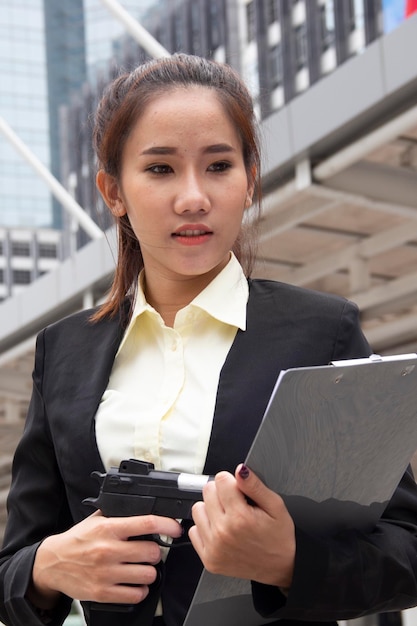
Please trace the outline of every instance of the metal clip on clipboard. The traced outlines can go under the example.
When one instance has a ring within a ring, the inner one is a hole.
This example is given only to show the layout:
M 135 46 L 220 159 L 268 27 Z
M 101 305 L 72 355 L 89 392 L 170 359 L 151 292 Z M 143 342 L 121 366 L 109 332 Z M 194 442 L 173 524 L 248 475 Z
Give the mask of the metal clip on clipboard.
M 375 363 L 408 360 L 415 358 L 417 359 L 417 353 L 408 353 L 410 354 L 390 355 L 386 356 L 382 356 L 377 354 L 371 354 L 369 357 L 365 358 L 352 359 L 336 361 L 331 361 L 330 364 L 331 365 L 338 367 L 342 366 L 357 365 L 369 363 Z

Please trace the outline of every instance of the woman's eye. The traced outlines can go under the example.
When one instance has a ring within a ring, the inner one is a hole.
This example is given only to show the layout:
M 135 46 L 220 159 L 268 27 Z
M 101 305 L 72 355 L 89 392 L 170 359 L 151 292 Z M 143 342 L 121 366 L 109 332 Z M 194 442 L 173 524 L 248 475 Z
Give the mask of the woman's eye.
M 231 163 L 227 161 L 219 161 L 210 165 L 208 168 L 209 171 L 218 172 L 223 172 L 231 168 Z
M 154 174 L 165 174 L 170 173 L 172 172 L 172 168 L 168 165 L 164 164 L 155 164 L 146 168 L 146 172 L 147 171 Z

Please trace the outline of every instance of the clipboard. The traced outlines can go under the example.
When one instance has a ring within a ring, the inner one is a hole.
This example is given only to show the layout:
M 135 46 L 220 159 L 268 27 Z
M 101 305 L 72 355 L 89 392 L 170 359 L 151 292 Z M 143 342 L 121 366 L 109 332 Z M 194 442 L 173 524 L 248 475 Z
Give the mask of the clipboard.
M 382 357 L 374 354 L 368 358 L 333 362 L 327 366 L 288 369 L 280 373 L 261 423 L 245 462 L 270 488 L 282 496 L 296 524 L 308 532 L 326 537 L 348 527 L 368 531 L 373 528 L 382 514 L 417 448 L 417 353 Z M 213 574 L 204 569 L 183 626 L 257 626 L 273 621 L 261 617 L 253 608 L 250 581 Z

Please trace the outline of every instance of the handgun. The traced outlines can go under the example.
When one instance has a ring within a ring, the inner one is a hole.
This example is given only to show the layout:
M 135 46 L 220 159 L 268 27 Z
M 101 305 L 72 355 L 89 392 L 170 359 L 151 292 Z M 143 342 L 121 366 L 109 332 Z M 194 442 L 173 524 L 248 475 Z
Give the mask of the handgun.
M 113 466 L 107 473 L 93 472 L 92 476 L 99 481 L 100 487 L 99 495 L 95 498 L 90 497 L 82 501 L 86 504 L 91 505 L 100 510 L 107 517 L 118 517 L 153 514 L 183 520 L 192 520 L 191 510 L 194 503 L 203 500 L 202 492 L 203 486 L 214 476 L 155 470 L 152 463 L 134 459 L 128 459 L 121 462 L 118 468 Z M 135 609 L 133 605 L 90 602 L 90 606 L 92 610 L 108 611 L 129 612 Z M 161 539 L 160 535 L 154 534 L 128 538 L 132 540 L 153 540 L 161 546 L 172 548 L 185 545 L 190 542 L 169 543 Z
M 89 504 L 100 510 L 107 517 L 119 517 L 151 514 L 185 520 L 192 520 L 191 510 L 194 503 L 203 499 L 202 492 L 203 486 L 214 476 L 155 470 L 154 464 L 136 459 L 128 459 L 121 462 L 119 467 L 112 467 L 107 473 L 93 472 L 92 476 L 100 482 L 100 491 L 97 498 L 88 498 L 84 500 L 84 504 Z M 156 541 L 159 545 L 171 547 L 157 535 L 152 535 L 152 540 Z

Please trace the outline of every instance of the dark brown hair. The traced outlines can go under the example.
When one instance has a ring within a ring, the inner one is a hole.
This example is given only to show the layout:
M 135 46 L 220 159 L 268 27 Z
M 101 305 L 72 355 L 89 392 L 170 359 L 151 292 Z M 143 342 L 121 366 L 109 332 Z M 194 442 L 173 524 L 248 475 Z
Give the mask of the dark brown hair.
M 106 89 L 96 111 L 93 135 L 93 141 L 98 161 L 98 168 L 120 180 L 123 149 L 129 134 L 151 100 L 174 88 L 198 85 L 215 90 L 216 94 L 237 131 L 242 143 L 243 156 L 249 182 L 254 185 L 258 213 L 260 197 L 260 155 L 256 121 L 251 97 L 241 78 L 230 66 L 202 58 L 182 53 L 144 63 L 131 72 L 119 76 Z M 107 300 L 93 317 L 94 320 L 117 314 L 127 295 L 135 295 L 138 275 L 144 265 L 139 242 L 134 233 L 127 215 L 116 219 L 118 230 L 118 260 L 112 286 Z M 249 225 L 243 226 L 233 249 L 247 276 L 251 273 L 255 259 L 257 214 Z

